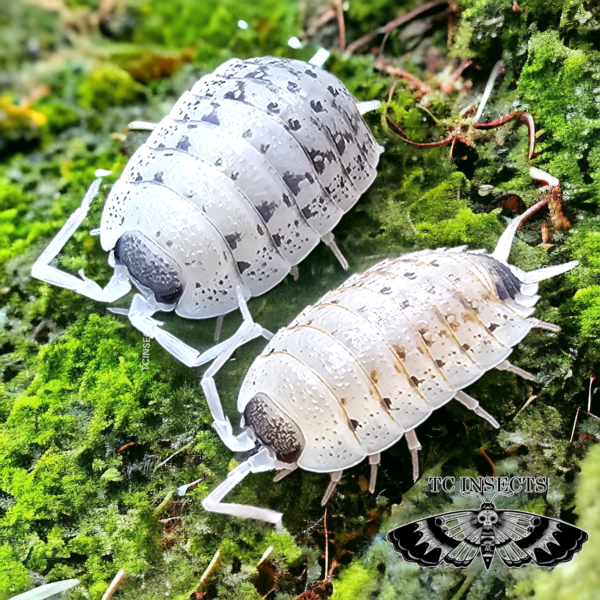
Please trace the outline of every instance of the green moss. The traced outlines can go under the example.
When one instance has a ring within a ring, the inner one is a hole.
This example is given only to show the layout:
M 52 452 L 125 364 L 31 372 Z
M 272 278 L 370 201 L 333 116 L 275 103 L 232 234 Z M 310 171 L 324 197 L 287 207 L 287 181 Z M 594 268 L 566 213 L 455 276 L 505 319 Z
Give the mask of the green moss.
M 351 600 L 360 597 L 365 597 L 377 588 L 377 577 L 375 573 L 359 563 L 353 562 L 351 566 L 343 571 L 339 579 L 335 582 L 332 600 Z
M 18 559 L 13 550 L 8 544 L 0 546 L 0 598 L 9 598 L 16 592 L 26 590 L 30 585 L 27 569 L 23 565 Z
M 82 107 L 100 110 L 112 107 L 119 107 L 133 103 L 140 95 L 143 89 L 140 85 L 136 83 L 130 74 L 112 64 L 106 64 L 98 67 L 85 76 L 78 89 L 79 101 Z
M 47 126 L 51 133 L 57 134 L 77 125 L 80 121 L 80 115 L 74 110 L 70 104 L 58 98 L 43 99 L 33 105 L 33 108 L 42 114 L 46 119 Z
M 579 313 L 579 319 L 581 323 L 581 334 L 583 338 L 596 341 L 600 338 L 600 286 L 594 285 L 577 291 L 574 297 L 574 305 Z
M 541 139 L 537 151 L 545 151 L 540 166 L 564 181 L 575 196 L 582 194 L 586 197 L 599 196 L 600 190 L 595 184 L 586 182 L 583 174 L 587 169 L 591 149 L 600 129 L 600 109 L 592 91 L 600 80 L 598 61 L 600 54 L 594 52 L 568 49 L 556 31 L 547 31 L 532 36 L 528 44 L 528 55 L 518 83 L 518 91 L 522 100 L 536 119 L 537 127 L 545 132 Z M 592 162 L 597 161 L 594 154 Z
M 150 43 L 173 48 L 180 48 L 190 46 L 197 49 L 198 57 L 205 61 L 209 56 L 213 61 L 216 54 L 237 55 L 278 53 L 285 50 L 290 37 L 300 34 L 297 7 L 284 0 L 266 0 L 258 4 L 237 2 L 233 0 L 213 0 L 209 2 L 193 3 L 183 0 L 176 0 L 168 3 L 161 3 L 142 1 L 138 5 L 144 17 L 134 35 L 134 41 L 138 43 Z M 245 29 L 238 26 L 238 21 L 244 21 L 249 25 Z
M 531 595 L 540 600 L 568 600 L 574 598 L 589 600 L 596 598 L 600 583 L 600 578 L 597 568 L 597 556 L 600 549 L 600 503 L 597 492 L 600 481 L 600 447 L 593 447 L 581 466 L 581 472 L 577 495 L 575 501 L 575 509 L 579 517 L 576 524 L 588 533 L 589 537 L 581 552 L 569 563 L 561 565 L 549 572 L 539 569 L 528 570 L 526 579 L 515 587 L 511 597 L 519 598 Z

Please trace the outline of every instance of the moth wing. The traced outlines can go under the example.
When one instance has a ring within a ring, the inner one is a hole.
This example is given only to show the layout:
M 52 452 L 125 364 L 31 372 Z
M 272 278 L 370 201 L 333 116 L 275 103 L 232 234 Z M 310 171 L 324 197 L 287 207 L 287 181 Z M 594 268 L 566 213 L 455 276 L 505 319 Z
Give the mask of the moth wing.
M 456 511 L 437 515 L 403 525 L 388 532 L 387 538 L 396 552 L 400 554 L 405 561 L 416 563 L 423 567 L 434 567 L 444 561 L 459 567 L 467 567 L 475 557 L 479 549 L 479 540 L 481 527 L 477 522 L 476 511 Z
M 559 564 L 570 561 L 577 552 L 581 551 L 583 545 L 588 539 L 587 533 L 579 528 L 559 520 L 520 511 L 498 510 L 498 521 L 495 526 L 497 542 L 497 552 L 507 567 L 518 568 L 532 561 L 542 567 L 553 567 Z

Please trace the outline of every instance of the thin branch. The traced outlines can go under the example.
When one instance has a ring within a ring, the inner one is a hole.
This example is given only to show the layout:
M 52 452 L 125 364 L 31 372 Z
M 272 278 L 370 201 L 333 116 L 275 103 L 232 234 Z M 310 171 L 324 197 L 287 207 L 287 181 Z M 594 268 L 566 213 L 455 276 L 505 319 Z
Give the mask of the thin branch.
M 181 520 L 183 518 L 180 516 L 176 516 L 172 517 L 163 519 L 160 519 L 157 521 L 163 524 L 166 524 L 173 521 L 177 520 Z
M 331 566 L 327 575 L 325 582 L 326 583 L 330 582 L 332 578 L 333 572 L 338 565 L 338 561 L 334 558 L 331 563 Z
M 492 474 L 495 478 L 497 475 L 494 463 L 483 449 L 478 450 L 487 461 L 490 465 L 492 470 Z
M 116 575 L 103 596 L 101 600 L 110 600 L 119 585 L 123 579 L 125 577 L 126 573 L 125 569 L 121 568 Z
M 265 551 L 262 556 L 258 563 L 257 562 L 257 567 L 261 565 L 269 556 L 273 550 L 274 548 L 273 546 L 269 546 Z
M 344 17 L 343 0 L 335 0 L 335 6 L 338 25 L 340 50 L 343 52 L 346 48 L 346 43 L 345 24 Z
M 167 463 L 173 458 L 181 452 L 185 450 L 191 446 L 193 442 L 190 442 L 175 452 L 166 459 L 156 466 L 154 470 L 156 471 Z
M 388 96 L 388 104 L 391 102 L 396 86 L 399 80 L 398 79 L 394 79 L 393 83 L 389 91 Z
M 406 133 L 401 129 L 399 125 L 392 120 L 386 115 L 386 119 L 390 125 L 396 129 L 399 133 L 395 133 L 398 137 L 408 144 L 418 147 L 438 147 L 447 145 L 451 143 L 455 140 L 455 135 L 438 142 L 422 143 L 415 142 L 406 137 Z
M 327 577 L 328 571 L 329 554 L 328 551 L 328 541 L 327 518 L 327 507 L 325 508 L 324 519 L 325 542 L 325 577 Z
M 200 579 L 200 581 L 197 587 L 197 591 L 200 591 L 213 572 L 216 568 L 220 557 L 220 550 L 217 550 L 211 561 L 205 570 L 203 574 Z
M 384 36 L 380 45 L 377 55 L 382 55 L 384 50 L 385 45 L 390 35 L 390 32 L 387 32 Z
M 336 17 L 336 11 L 330 6 L 324 10 L 308 28 L 306 31 L 306 36 L 311 36 L 315 34 L 321 27 Z
M 182 496 L 183 496 L 191 489 L 195 487 L 205 479 L 207 477 L 202 477 L 188 484 L 183 485 L 178 488 L 177 491 L 177 495 Z
M 589 392 L 588 401 L 588 412 L 589 414 L 591 410 L 592 394 L 592 389 L 593 383 L 596 378 L 592 375 L 590 378 Z
M 570 442 L 572 442 L 574 437 L 575 432 L 579 414 L 581 407 L 578 407 L 575 418 L 573 426 L 572 433 L 570 438 Z
M 413 19 L 423 13 L 437 6 L 444 4 L 448 4 L 448 0 L 434 0 L 421 5 L 409 12 L 401 15 L 384 26 L 380 27 L 351 43 L 347 48 L 347 52 L 351 54 L 374 39 L 378 35 L 388 33 L 405 23 Z
M 529 146 L 528 156 L 530 160 L 533 157 L 535 150 L 536 135 L 535 130 L 535 124 L 533 118 L 529 113 L 523 112 L 515 112 L 503 117 L 485 123 L 477 122 L 473 123 L 473 127 L 477 129 L 495 128 L 517 117 L 521 122 L 526 124 L 528 129 Z
M 491 72 L 486 85 L 482 99 L 478 108 L 474 121 L 479 121 L 490 95 L 495 83 L 497 76 L 501 73 L 504 66 L 503 61 L 499 61 L 495 63 L 495 64 Z
M 428 94 L 432 91 L 431 87 L 412 74 L 390 63 L 386 63 L 382 58 L 378 58 L 374 65 L 375 69 L 381 70 L 395 77 L 401 78 L 412 84 L 424 95 Z
M 517 413 L 515 416 L 515 418 L 529 406 L 533 401 L 534 400 L 540 396 L 538 395 L 533 395 L 529 397 L 529 398 L 523 406 Z

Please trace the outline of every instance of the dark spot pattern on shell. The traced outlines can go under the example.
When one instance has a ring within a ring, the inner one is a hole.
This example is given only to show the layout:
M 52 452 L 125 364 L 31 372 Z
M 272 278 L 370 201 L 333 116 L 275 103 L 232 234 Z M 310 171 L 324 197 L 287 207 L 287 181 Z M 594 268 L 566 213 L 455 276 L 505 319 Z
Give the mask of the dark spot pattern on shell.
M 299 195 L 300 189 L 300 183 L 306 178 L 304 174 L 302 174 L 291 172 L 287 172 L 283 174 L 283 179 L 286 184 L 295 196 Z
M 177 144 L 176 148 L 181 150 L 186 151 L 190 148 L 191 144 L 189 140 L 189 137 L 185 136 L 183 136 L 179 142 Z
M 218 105 L 214 106 L 213 105 L 213 110 L 208 114 L 203 116 L 201 120 L 204 122 L 217 126 L 220 126 L 220 121 L 218 117 L 218 110 L 217 112 Z
M 277 205 L 273 202 L 264 201 L 261 205 L 257 207 L 259 213 L 265 222 L 265 224 L 269 222 L 274 213 Z
M 237 266 L 241 274 L 242 273 L 243 274 L 251 265 L 250 263 L 242 261 L 238 261 L 237 264 Z
M 301 127 L 302 126 L 299 120 L 297 119 L 289 119 L 288 124 L 289 128 L 293 131 L 298 131 Z
M 311 100 L 310 105 L 313 111 L 317 113 L 321 113 L 324 109 L 322 103 L 319 101 Z
M 240 233 L 236 233 L 234 234 L 230 234 L 225 236 L 225 238 L 228 244 L 232 249 L 236 249 L 239 242 L 240 242 L 241 238 L 241 234 Z

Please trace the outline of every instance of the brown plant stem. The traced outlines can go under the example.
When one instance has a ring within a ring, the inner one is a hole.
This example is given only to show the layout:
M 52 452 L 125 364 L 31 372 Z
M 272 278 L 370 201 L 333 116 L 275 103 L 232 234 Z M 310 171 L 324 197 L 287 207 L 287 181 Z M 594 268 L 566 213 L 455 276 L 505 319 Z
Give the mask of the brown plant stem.
M 345 51 L 346 47 L 345 22 L 344 17 L 343 0 L 335 0 L 335 7 L 339 33 L 339 39 L 340 49 L 342 52 Z
M 370 32 L 348 45 L 347 52 L 351 54 L 356 50 L 373 40 L 377 35 L 389 33 L 394 29 L 418 16 L 423 13 L 437 6 L 444 4 L 448 4 L 448 0 L 433 0 L 421 5 L 410 11 L 399 16 L 385 25 Z
M 381 70 L 391 75 L 405 80 L 412 84 L 424 95 L 429 94 L 432 90 L 432 88 L 415 76 L 404 70 L 390 63 L 386 63 L 382 58 L 378 58 L 374 65 L 375 69 Z

